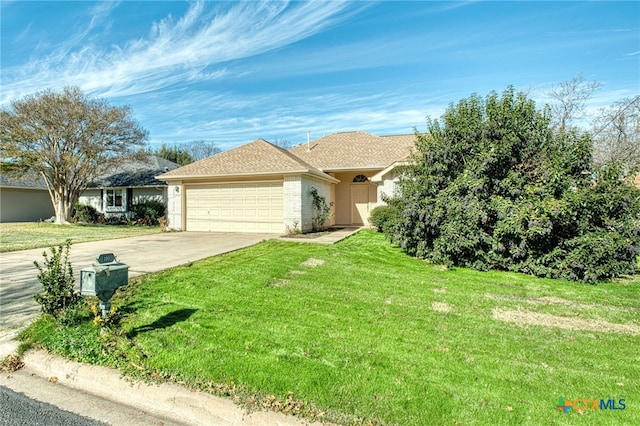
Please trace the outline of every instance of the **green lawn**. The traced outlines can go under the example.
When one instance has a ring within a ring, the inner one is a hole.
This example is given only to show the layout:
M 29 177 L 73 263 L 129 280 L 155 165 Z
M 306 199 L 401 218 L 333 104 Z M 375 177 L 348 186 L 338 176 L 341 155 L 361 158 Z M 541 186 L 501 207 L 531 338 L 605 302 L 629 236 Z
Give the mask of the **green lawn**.
M 90 323 L 62 328 L 43 318 L 22 337 L 28 341 L 37 341 L 54 352 L 81 360 L 115 365 L 139 377 L 172 380 L 229 397 L 252 407 L 269 407 L 345 424 L 450 425 L 553 424 L 640 424 L 640 279 L 594 286 L 534 278 L 520 274 L 448 269 L 410 258 L 388 244 L 382 235 L 365 231 L 333 246 L 277 241 L 268 241 L 246 249 L 136 280 L 113 301 L 123 316 L 121 331 L 101 336 Z M 566 400 L 585 399 L 626 400 L 626 409 L 562 413 L 554 408 L 560 396 Z
M 160 233 L 160 227 L 113 225 L 97 225 L 81 224 L 57 225 L 50 223 L 41 223 L 26 222 L 22 223 L 0 223 L 0 252 L 5 252 L 54 246 L 62 244 L 70 237 L 74 244 L 84 242 L 151 234 Z

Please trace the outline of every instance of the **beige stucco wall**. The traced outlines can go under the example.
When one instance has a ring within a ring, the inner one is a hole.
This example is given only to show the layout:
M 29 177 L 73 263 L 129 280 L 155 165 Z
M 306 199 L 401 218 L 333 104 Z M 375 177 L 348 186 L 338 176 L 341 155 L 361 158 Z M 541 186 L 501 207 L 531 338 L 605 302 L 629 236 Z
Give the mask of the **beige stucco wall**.
M 0 222 L 24 222 L 48 219 L 54 215 L 54 209 L 48 191 L 44 190 L 15 188 L 2 188 L 0 191 Z

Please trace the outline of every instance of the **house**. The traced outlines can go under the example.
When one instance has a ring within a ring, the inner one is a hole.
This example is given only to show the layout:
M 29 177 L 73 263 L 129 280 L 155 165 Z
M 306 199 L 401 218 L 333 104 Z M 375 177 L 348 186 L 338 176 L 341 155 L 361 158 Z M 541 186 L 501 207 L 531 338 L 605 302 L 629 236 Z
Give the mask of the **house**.
M 157 201 L 167 204 L 167 183 L 156 179 L 157 175 L 176 169 L 180 165 L 165 159 L 151 155 L 143 159 L 126 162 L 97 179 L 82 193 L 78 200 L 80 204 L 93 206 L 99 213 L 104 214 L 106 218 L 123 216 L 130 218 L 132 205 L 147 201 Z
M 295 147 L 288 151 L 261 139 L 249 143 L 163 174 L 156 178 L 168 182 L 167 218 L 169 227 L 176 230 L 230 232 L 264 232 L 281 233 L 296 229 L 306 232 L 312 230 L 314 215 L 312 188 L 331 208 L 331 216 L 325 225 L 367 225 L 370 211 L 382 202 L 382 194 L 392 195 L 399 170 L 405 163 L 414 145 L 415 135 L 381 136 L 358 131 L 332 134 Z
M 13 177 L 6 175 L 0 175 L 0 222 L 26 222 L 43 220 L 51 218 L 55 214 L 50 196 L 44 178 L 36 175 L 30 175 L 20 178 Z

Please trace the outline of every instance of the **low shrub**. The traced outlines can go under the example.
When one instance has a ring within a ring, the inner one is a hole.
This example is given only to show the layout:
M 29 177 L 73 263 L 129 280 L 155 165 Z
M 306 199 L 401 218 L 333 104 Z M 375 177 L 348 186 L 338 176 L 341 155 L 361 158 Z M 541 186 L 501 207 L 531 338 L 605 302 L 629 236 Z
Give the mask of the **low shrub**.
M 104 216 L 96 210 L 93 206 L 76 203 L 74 207 L 74 212 L 73 219 L 75 222 L 94 223 L 104 223 Z
M 67 240 L 65 243 L 57 247 L 50 247 L 50 254 L 43 253 L 44 261 L 42 266 L 35 260 L 34 264 L 39 271 L 38 278 L 43 287 L 44 292 L 39 294 L 34 295 L 34 298 L 41 306 L 43 313 L 51 315 L 54 319 L 60 319 L 65 318 L 67 311 L 72 311 L 75 306 L 82 300 L 80 295 L 74 291 L 74 277 L 69 255 L 71 240 Z
M 164 217 L 166 209 L 164 202 L 150 200 L 132 205 L 131 210 L 133 214 L 132 216 L 132 220 L 139 224 L 150 226 L 154 226 L 159 224 L 160 219 Z
M 370 213 L 369 221 L 378 232 L 382 232 L 387 233 L 396 221 L 398 216 L 397 211 L 394 207 L 387 205 L 376 206 Z

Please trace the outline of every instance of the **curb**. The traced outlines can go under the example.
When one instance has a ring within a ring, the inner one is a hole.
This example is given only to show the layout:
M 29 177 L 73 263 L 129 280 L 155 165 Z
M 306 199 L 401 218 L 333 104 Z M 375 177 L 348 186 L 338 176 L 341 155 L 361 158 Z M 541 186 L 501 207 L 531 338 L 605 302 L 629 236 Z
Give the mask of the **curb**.
M 184 388 L 176 384 L 164 383 L 157 385 L 127 381 L 120 377 L 119 371 L 111 368 L 74 362 L 40 351 L 29 351 L 24 356 L 25 368 L 12 373 L 4 373 L 0 379 L 0 384 L 34 399 L 53 404 L 65 410 L 112 425 L 241 425 L 246 426 L 275 425 L 282 426 L 321 425 L 321 423 L 310 423 L 295 417 L 275 412 L 258 412 L 248 413 L 228 399 Z

